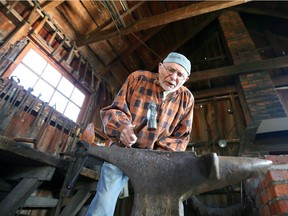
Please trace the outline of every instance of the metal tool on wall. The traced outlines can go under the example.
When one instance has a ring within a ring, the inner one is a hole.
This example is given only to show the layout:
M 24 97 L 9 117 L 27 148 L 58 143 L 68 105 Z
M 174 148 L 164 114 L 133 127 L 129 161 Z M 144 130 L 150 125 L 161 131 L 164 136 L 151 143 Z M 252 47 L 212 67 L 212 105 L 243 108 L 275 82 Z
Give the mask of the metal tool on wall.
M 18 102 L 17 100 L 18 104 L 16 104 L 16 108 L 13 108 L 14 111 L 10 113 L 9 118 L 6 118 L 5 120 L 7 123 L 7 125 L 5 125 L 5 129 L 4 134 L 7 135 L 7 131 L 11 124 L 17 123 L 17 122 L 19 123 L 21 116 L 22 113 L 28 104 L 29 102 L 29 98 L 31 98 L 32 94 L 31 94 L 33 90 L 32 88 L 28 88 L 28 90 L 23 89 L 24 94 L 20 95 L 20 100 Z
M 56 104 L 55 104 L 51 107 L 49 107 L 49 112 L 48 110 L 47 116 L 40 127 L 40 129 L 37 134 L 36 137 L 37 142 L 37 146 L 35 147 L 39 148 L 42 145 L 49 126 L 51 125 L 51 123 L 53 116 L 54 111 L 55 113 L 56 108 Z
M 62 123 L 62 118 L 59 114 L 59 116 L 55 116 L 55 117 L 52 124 L 52 119 L 51 121 L 51 125 L 54 126 L 50 128 L 49 136 L 48 134 L 45 138 L 47 140 L 49 140 L 49 146 L 47 146 L 46 151 L 55 155 L 58 153 L 57 141 L 59 136 L 59 129 L 58 129 Z M 48 130 L 48 127 L 45 129 Z
M 49 107 L 47 102 L 44 102 L 42 101 L 39 109 L 30 127 L 29 131 L 27 131 L 27 136 L 32 137 L 36 137 L 38 133 L 41 129 L 42 124 L 43 124 L 46 117 L 45 116 L 46 108 L 48 108 Z
M 0 76 L 2 77 L 6 70 L 9 66 L 15 59 L 17 56 L 21 51 L 27 44 L 28 43 L 28 39 L 29 38 L 25 37 L 23 39 L 14 44 L 10 45 L 9 49 L 5 52 L 1 53 L 0 58 Z
M 3 89 L 4 89 L 5 84 L 5 80 L 1 77 L 0 78 L 0 83 L 1 81 L 0 87 L 1 91 L 0 89 L 0 100 L 1 98 Z
M 0 102 L 0 109 L 8 100 L 10 96 L 10 100 L 11 99 L 11 95 L 15 89 L 16 85 L 19 84 L 20 80 L 17 77 L 13 76 L 7 79 L 1 79 L 5 82 L 3 84 L 4 86 L 1 91 L 0 94 L 1 95 Z
M 23 86 L 16 85 L 18 84 L 14 82 L 13 81 L 13 86 L 14 86 L 7 100 L 6 100 L 1 108 L 0 113 L 0 119 L 2 120 L 0 124 L 0 134 L 3 134 L 11 121 L 14 115 L 19 108 L 18 104 L 19 105 L 21 104 L 22 107 L 23 103 L 21 103 L 21 99 L 23 99 L 21 95 L 21 93 L 25 95 L 25 91 Z M 19 101 L 20 99 L 20 103 Z
M 5 134 L 9 137 L 13 137 L 14 140 L 20 140 L 24 142 L 28 142 L 32 143 L 36 142 L 33 139 L 29 141 L 30 135 L 29 131 L 30 131 L 32 121 L 34 120 L 37 106 L 40 101 L 39 97 L 40 99 L 41 94 L 37 97 L 31 94 L 31 97 L 29 97 L 29 102 L 28 102 L 23 110 L 17 114 L 15 116 L 11 122 L 10 126 L 6 128 Z
M 40 100 L 40 98 L 42 94 L 41 93 L 36 97 L 34 97 L 34 98 L 31 102 L 23 116 L 23 120 L 21 121 L 24 121 L 27 117 L 28 115 L 32 115 L 31 114 L 34 109 L 34 108 Z
M 79 125 L 75 124 L 72 120 L 69 120 L 69 122 L 67 126 L 69 128 L 68 131 L 69 131 L 68 134 L 68 138 L 66 143 L 67 143 L 64 149 L 62 150 L 65 151 L 69 151 L 75 147 L 77 142 L 79 141 L 79 135 L 82 129 Z
M 63 137 L 65 132 L 65 130 L 69 129 L 67 127 L 69 123 L 70 120 L 64 117 L 63 116 L 62 126 L 61 130 L 60 135 L 57 140 L 56 145 L 57 152 L 61 152 L 64 151 L 65 145 L 66 144 Z

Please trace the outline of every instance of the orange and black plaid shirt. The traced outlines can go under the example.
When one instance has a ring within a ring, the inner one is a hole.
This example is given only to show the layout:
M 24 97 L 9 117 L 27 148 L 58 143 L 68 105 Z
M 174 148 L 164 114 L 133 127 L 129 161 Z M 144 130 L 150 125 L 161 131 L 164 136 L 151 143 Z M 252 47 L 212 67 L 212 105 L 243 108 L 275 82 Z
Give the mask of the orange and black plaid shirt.
M 158 74 L 147 71 L 135 71 L 134 73 L 130 74 L 115 98 L 112 104 L 100 110 L 101 117 L 104 127 L 104 131 L 114 144 L 119 143 L 120 134 L 124 127 L 130 125 L 138 125 L 146 117 L 149 104 L 153 99 L 157 106 L 157 129 L 154 131 L 148 131 L 146 126 L 137 134 L 137 142 L 132 146 L 144 149 L 180 151 L 185 151 L 189 141 L 192 128 L 193 117 L 194 99 L 193 95 L 186 87 L 182 86 L 176 91 L 170 94 L 164 99 L 163 89 L 160 85 L 158 79 Z

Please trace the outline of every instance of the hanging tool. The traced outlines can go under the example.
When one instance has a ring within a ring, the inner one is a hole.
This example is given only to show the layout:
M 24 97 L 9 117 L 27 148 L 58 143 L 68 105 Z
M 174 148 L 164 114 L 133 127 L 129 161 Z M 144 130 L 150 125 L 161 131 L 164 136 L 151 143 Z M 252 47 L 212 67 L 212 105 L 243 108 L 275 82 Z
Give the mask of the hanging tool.
M 56 143 L 56 145 L 57 153 L 65 151 L 64 150 L 63 148 L 65 147 L 63 139 L 63 136 L 65 132 L 66 129 L 67 131 L 67 125 L 69 124 L 69 120 L 68 120 L 65 118 L 63 118 L 63 122 L 61 130 L 60 135 Z
M 42 124 L 44 123 L 45 117 L 45 111 L 48 106 L 48 103 L 42 101 L 39 109 L 33 121 L 32 122 L 30 127 L 26 134 L 27 137 L 30 137 L 35 138 L 41 129 Z
M 28 42 L 28 38 L 26 37 L 22 39 L 15 44 L 11 45 L 8 50 L 4 55 L 1 55 L 0 62 L 0 76 L 2 77 L 6 70 L 9 66 L 11 62 L 13 62 L 22 49 L 25 47 Z
M 50 108 L 46 118 L 41 126 L 41 127 L 36 136 L 37 144 L 36 148 L 37 147 L 38 148 L 43 144 L 40 142 L 44 140 L 42 139 L 44 139 L 47 132 L 48 128 L 50 125 L 52 120 L 53 114 L 56 109 L 56 104 L 55 104 L 51 107 Z
M 71 149 L 75 148 L 77 141 L 78 143 L 79 138 L 79 134 L 80 134 L 82 129 L 79 125 L 75 124 L 71 119 L 68 125 L 68 128 L 70 128 L 69 131 L 68 138 L 68 142 L 67 140 L 68 145 L 66 147 L 66 151 L 70 151 Z
M 1 121 L 0 126 L 0 134 L 3 134 L 13 117 L 18 108 L 16 105 L 21 94 L 21 93 L 24 89 L 24 87 L 22 86 L 15 85 L 9 97 L 2 107 L 0 113 L 0 117 Z
M 22 122 L 23 121 L 27 118 L 27 115 L 30 115 L 34 109 L 35 106 L 38 101 L 40 101 L 40 98 L 42 94 L 40 93 L 37 97 L 33 97 L 35 98 L 31 101 L 31 103 L 28 107 L 23 117 L 23 118 Z
M 10 78 L 6 80 L 6 84 L 2 90 L 1 91 L 1 96 L 3 93 L 3 95 L 0 99 L 0 103 L 2 107 L 3 105 L 3 103 L 7 102 L 10 95 L 10 99 L 11 97 L 11 96 L 17 85 L 18 83 L 19 85 L 20 81 L 17 77 L 13 76 L 11 77 Z M 5 102 L 2 102 L 3 101 Z
M 22 96 L 17 107 L 14 109 L 13 109 L 14 111 L 10 113 L 9 118 L 8 116 L 5 120 L 7 125 L 5 125 L 5 129 L 4 133 L 5 135 L 7 131 L 10 126 L 14 121 L 12 120 L 18 119 L 19 122 L 20 120 L 20 116 L 24 109 L 25 109 L 27 101 L 28 101 L 29 97 L 31 97 L 31 94 L 33 90 L 32 88 L 28 88 L 28 90 L 24 90 L 25 93 Z M 3 122 L 2 124 L 4 124 Z

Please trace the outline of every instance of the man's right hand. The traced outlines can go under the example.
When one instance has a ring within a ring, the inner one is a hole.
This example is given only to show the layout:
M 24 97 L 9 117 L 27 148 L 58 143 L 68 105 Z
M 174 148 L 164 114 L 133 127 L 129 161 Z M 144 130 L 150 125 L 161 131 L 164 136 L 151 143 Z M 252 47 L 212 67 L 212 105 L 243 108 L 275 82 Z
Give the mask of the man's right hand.
M 130 126 L 126 126 L 122 131 L 120 135 L 120 140 L 126 147 L 130 147 L 134 144 L 135 144 L 137 140 L 137 136 L 135 134 L 133 128 L 135 127 L 131 125 Z

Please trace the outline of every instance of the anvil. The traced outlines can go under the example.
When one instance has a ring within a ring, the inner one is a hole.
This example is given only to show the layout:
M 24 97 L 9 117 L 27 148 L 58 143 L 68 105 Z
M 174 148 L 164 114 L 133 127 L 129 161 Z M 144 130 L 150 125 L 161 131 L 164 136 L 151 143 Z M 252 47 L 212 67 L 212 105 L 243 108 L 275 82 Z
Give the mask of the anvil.
M 100 158 L 117 166 L 130 178 L 135 195 L 132 216 L 184 216 L 182 201 L 193 195 L 225 187 L 229 185 L 234 184 L 260 173 L 265 173 L 272 163 L 271 161 L 257 158 L 243 157 L 236 157 L 218 156 L 214 153 L 201 156 L 197 156 L 194 151 L 178 152 L 159 151 L 129 148 L 89 146 L 87 151 L 90 156 Z

